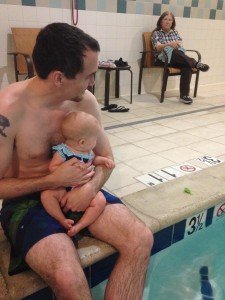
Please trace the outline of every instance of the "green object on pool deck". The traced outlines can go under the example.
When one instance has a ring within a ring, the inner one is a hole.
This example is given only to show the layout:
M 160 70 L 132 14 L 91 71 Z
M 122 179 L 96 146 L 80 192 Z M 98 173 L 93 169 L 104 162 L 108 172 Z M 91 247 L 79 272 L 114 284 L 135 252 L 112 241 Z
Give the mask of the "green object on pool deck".
M 184 188 L 184 193 L 186 193 L 192 195 L 192 191 L 188 188 L 186 188 L 188 187 Z

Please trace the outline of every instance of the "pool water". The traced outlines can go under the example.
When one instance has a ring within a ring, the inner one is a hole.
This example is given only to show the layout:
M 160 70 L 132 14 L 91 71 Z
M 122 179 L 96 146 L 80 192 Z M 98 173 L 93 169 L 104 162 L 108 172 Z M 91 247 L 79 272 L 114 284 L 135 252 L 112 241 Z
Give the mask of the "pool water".
M 219 219 L 211 225 L 180 241 L 152 256 L 148 269 L 143 297 L 143 300 L 199 300 L 224 300 L 225 298 L 225 217 Z M 107 281 L 104 281 L 92 289 L 93 299 L 98 300 L 103 299 L 105 286 Z

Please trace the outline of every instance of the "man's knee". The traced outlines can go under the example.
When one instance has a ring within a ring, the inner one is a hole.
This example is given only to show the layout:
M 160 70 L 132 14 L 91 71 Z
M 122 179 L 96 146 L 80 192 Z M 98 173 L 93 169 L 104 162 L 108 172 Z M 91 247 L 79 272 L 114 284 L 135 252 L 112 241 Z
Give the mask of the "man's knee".
M 153 235 L 151 231 L 145 224 L 138 220 L 138 222 L 132 227 L 134 228 L 130 228 L 130 232 L 129 237 L 127 240 L 127 244 L 126 249 L 128 248 L 132 251 L 143 253 L 150 254 L 153 244 Z
M 153 235 L 151 231 L 147 226 L 143 224 L 142 226 L 136 233 L 138 241 L 142 246 L 143 247 L 145 247 L 151 250 L 151 249 L 153 245 Z
M 87 282 L 85 276 L 83 272 L 75 272 L 74 268 L 69 266 L 64 266 L 66 267 L 61 267 L 56 270 L 52 272 L 52 276 L 53 276 L 51 280 L 53 286 L 56 291 L 65 292 L 72 287 L 78 291 L 82 289 L 82 288 L 86 286 L 87 288 Z

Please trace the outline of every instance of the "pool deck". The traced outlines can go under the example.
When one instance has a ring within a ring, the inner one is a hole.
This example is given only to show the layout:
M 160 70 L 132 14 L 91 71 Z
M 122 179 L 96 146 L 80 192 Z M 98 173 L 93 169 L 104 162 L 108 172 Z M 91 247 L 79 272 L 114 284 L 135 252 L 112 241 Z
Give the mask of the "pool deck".
M 102 112 L 103 123 L 112 146 L 117 167 L 105 185 L 106 189 L 122 198 L 125 204 L 142 220 L 149 226 L 154 233 L 160 230 L 219 203 L 225 196 L 225 163 L 209 167 L 196 159 L 205 155 L 212 156 L 225 161 L 225 85 L 213 89 L 209 87 L 199 91 L 199 96 L 193 104 L 189 106 L 179 103 L 176 96 L 171 95 L 167 96 L 164 103 L 160 104 L 154 95 L 144 95 L 134 96 L 133 104 L 129 104 L 127 99 L 111 99 L 110 102 L 130 107 L 130 111 L 125 113 L 116 113 Z M 42 280 L 31 271 L 10 277 L 7 274 L 9 251 L 9 246 L 0 230 L 0 285 L 1 292 L 0 299 L 9 299 L 9 289 L 11 299 L 19 299 L 45 286 Z M 185 163 L 189 163 L 201 168 L 201 170 L 155 186 L 149 187 L 136 179 L 136 177 L 168 167 Z M 94 239 L 86 238 L 79 246 L 79 253 L 83 267 L 91 265 L 115 252 L 112 247 Z M 189 188 L 192 194 L 184 193 L 184 188 Z

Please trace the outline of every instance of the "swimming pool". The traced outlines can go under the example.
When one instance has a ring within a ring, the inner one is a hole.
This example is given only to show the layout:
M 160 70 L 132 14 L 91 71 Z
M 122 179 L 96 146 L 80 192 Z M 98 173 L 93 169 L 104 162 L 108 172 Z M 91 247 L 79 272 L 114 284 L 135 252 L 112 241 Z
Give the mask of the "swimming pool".
M 224 287 L 225 276 L 225 203 L 220 204 L 172 226 L 172 232 L 169 227 L 156 234 L 155 245 L 163 236 L 162 234 L 169 236 L 170 244 L 165 246 L 167 239 L 163 240 L 164 248 L 159 252 L 156 251 L 162 246 L 156 245 L 154 251 L 157 253 L 152 256 L 151 263 L 148 270 L 144 292 L 143 300 L 166 300 L 170 299 L 175 300 L 213 300 L 225 300 L 225 285 Z M 99 300 L 103 299 L 106 280 L 92 289 L 93 297 L 95 300 Z

